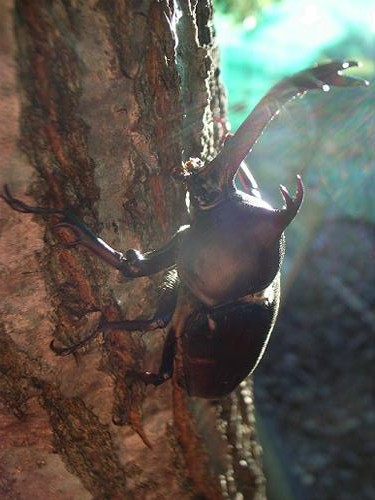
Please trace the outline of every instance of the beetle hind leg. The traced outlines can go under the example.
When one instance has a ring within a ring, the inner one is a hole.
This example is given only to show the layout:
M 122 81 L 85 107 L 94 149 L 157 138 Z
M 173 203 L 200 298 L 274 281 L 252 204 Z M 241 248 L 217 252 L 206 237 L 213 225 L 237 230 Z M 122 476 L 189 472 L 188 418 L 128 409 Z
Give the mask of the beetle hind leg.
M 137 373 L 137 376 L 147 385 L 152 385 L 157 386 L 162 384 L 171 378 L 173 374 L 174 363 L 175 347 L 175 333 L 172 328 L 168 333 L 164 346 L 163 351 L 161 364 L 158 372 L 156 373 L 147 371 L 143 372 Z

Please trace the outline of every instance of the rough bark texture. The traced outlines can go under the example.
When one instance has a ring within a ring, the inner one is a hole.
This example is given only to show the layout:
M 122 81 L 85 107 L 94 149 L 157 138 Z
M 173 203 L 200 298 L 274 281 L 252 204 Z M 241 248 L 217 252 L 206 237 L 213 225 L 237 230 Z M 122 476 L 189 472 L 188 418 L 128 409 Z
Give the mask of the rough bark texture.
M 157 367 L 164 335 L 162 331 L 145 335 L 113 332 L 105 339 L 99 337 L 77 355 L 57 358 L 48 347 L 52 339 L 67 345 L 87 335 L 102 316 L 108 320 L 150 316 L 157 301 L 156 287 L 162 276 L 124 282 L 116 273 L 81 249 L 63 247 L 69 235 L 52 231 L 53 221 L 16 213 L 1 202 L 1 234 L 0 433 L 0 497 L 5 498 L 145 498 L 240 498 L 263 498 L 264 492 L 259 449 L 255 441 L 251 383 L 247 380 L 231 397 L 217 403 L 188 399 L 173 381 L 160 388 L 146 388 L 128 376 L 132 370 Z M 190 156 L 210 157 L 221 138 L 221 124 L 225 115 L 212 28 L 212 9 L 210 1 L 145 1 L 1 0 L 0 39 L 1 181 L 9 183 L 13 194 L 34 205 L 61 207 L 69 205 L 105 240 L 118 249 L 134 247 L 145 250 L 157 247 L 186 221 L 185 192 L 171 172 Z

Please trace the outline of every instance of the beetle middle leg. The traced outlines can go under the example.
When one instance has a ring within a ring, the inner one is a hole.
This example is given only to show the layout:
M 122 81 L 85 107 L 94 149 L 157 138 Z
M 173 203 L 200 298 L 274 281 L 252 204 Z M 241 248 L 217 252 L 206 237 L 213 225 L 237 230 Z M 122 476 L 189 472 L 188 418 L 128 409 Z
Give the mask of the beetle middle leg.
M 101 330 L 105 335 L 114 330 L 121 330 L 131 332 L 136 331 L 147 332 L 166 327 L 168 324 L 172 316 L 172 311 L 169 315 L 161 316 L 154 316 L 151 320 L 141 319 L 116 321 L 108 322 L 102 321 L 96 329 L 89 335 L 80 341 L 66 347 L 59 347 L 55 345 L 55 340 L 51 341 L 50 346 L 51 350 L 57 355 L 62 356 L 66 356 L 72 354 L 80 348 L 87 344 L 91 340 L 95 338 Z
M 179 282 L 176 270 L 172 269 L 164 276 L 164 280 L 159 290 L 160 294 L 156 311 L 151 319 L 142 319 L 111 321 L 101 320 L 93 332 L 80 341 L 66 347 L 60 347 L 56 346 L 54 340 L 49 344 L 54 353 L 60 356 L 66 356 L 73 353 L 93 339 L 102 331 L 105 336 L 114 330 L 132 332 L 136 331 L 145 332 L 153 331 L 159 329 L 166 328 L 171 321 L 176 305 Z

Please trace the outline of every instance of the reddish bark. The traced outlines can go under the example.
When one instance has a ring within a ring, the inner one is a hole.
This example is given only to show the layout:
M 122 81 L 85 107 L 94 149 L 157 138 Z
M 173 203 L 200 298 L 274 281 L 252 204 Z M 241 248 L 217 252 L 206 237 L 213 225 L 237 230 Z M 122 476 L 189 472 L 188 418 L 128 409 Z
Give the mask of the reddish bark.
M 7 498 L 190 498 L 233 498 L 241 491 L 245 498 L 261 498 L 263 486 L 253 431 L 252 407 L 245 408 L 241 390 L 226 401 L 214 404 L 190 399 L 175 385 L 147 389 L 128 375 L 131 371 L 157 367 L 164 332 L 144 335 L 114 332 L 104 341 L 100 336 L 75 357 L 57 358 L 48 347 L 52 338 L 67 345 L 80 339 L 96 326 L 102 314 L 108 321 L 150 315 L 155 307 L 160 276 L 121 283 L 116 273 L 79 248 L 69 249 L 60 244 L 70 238 L 63 230 L 57 235 L 52 230 L 53 221 L 16 213 L 2 203 L 0 261 L 3 278 L 0 293 L 2 323 L 0 337 L 0 496 Z M 186 220 L 184 189 L 171 174 L 184 157 L 211 154 L 220 135 L 213 119 L 224 116 L 222 90 L 217 78 L 217 63 L 210 21 L 210 1 L 189 2 L 147 1 L 82 2 L 35 0 L 3 1 L 0 31 L 2 84 L 0 89 L 1 137 L 1 181 L 9 183 L 13 194 L 34 205 L 61 207 L 71 204 L 85 221 L 115 248 L 141 247 L 144 251 L 159 245 Z M 238 423 L 249 428 L 245 444 L 239 441 Z M 182 16 L 175 31 L 174 27 L 178 3 Z

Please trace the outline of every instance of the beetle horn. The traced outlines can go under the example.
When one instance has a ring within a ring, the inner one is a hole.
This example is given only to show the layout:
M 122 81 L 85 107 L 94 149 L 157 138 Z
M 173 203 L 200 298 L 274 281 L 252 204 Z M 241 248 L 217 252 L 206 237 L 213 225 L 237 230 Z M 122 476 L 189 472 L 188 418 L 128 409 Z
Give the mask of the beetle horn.
M 308 90 L 319 89 L 327 92 L 331 86 L 349 87 L 368 86 L 368 81 L 344 75 L 342 71 L 359 64 L 354 61 L 336 61 L 307 69 L 283 80 L 274 86 L 261 100 L 233 136 L 229 137 L 225 142 L 223 148 L 216 157 L 197 172 L 195 181 L 204 184 L 215 185 L 217 190 L 223 191 L 232 186 L 234 177 L 241 163 L 252 149 L 264 129 L 284 105 L 297 96 L 305 94 Z M 286 191 L 282 191 L 288 210 L 288 205 Z

